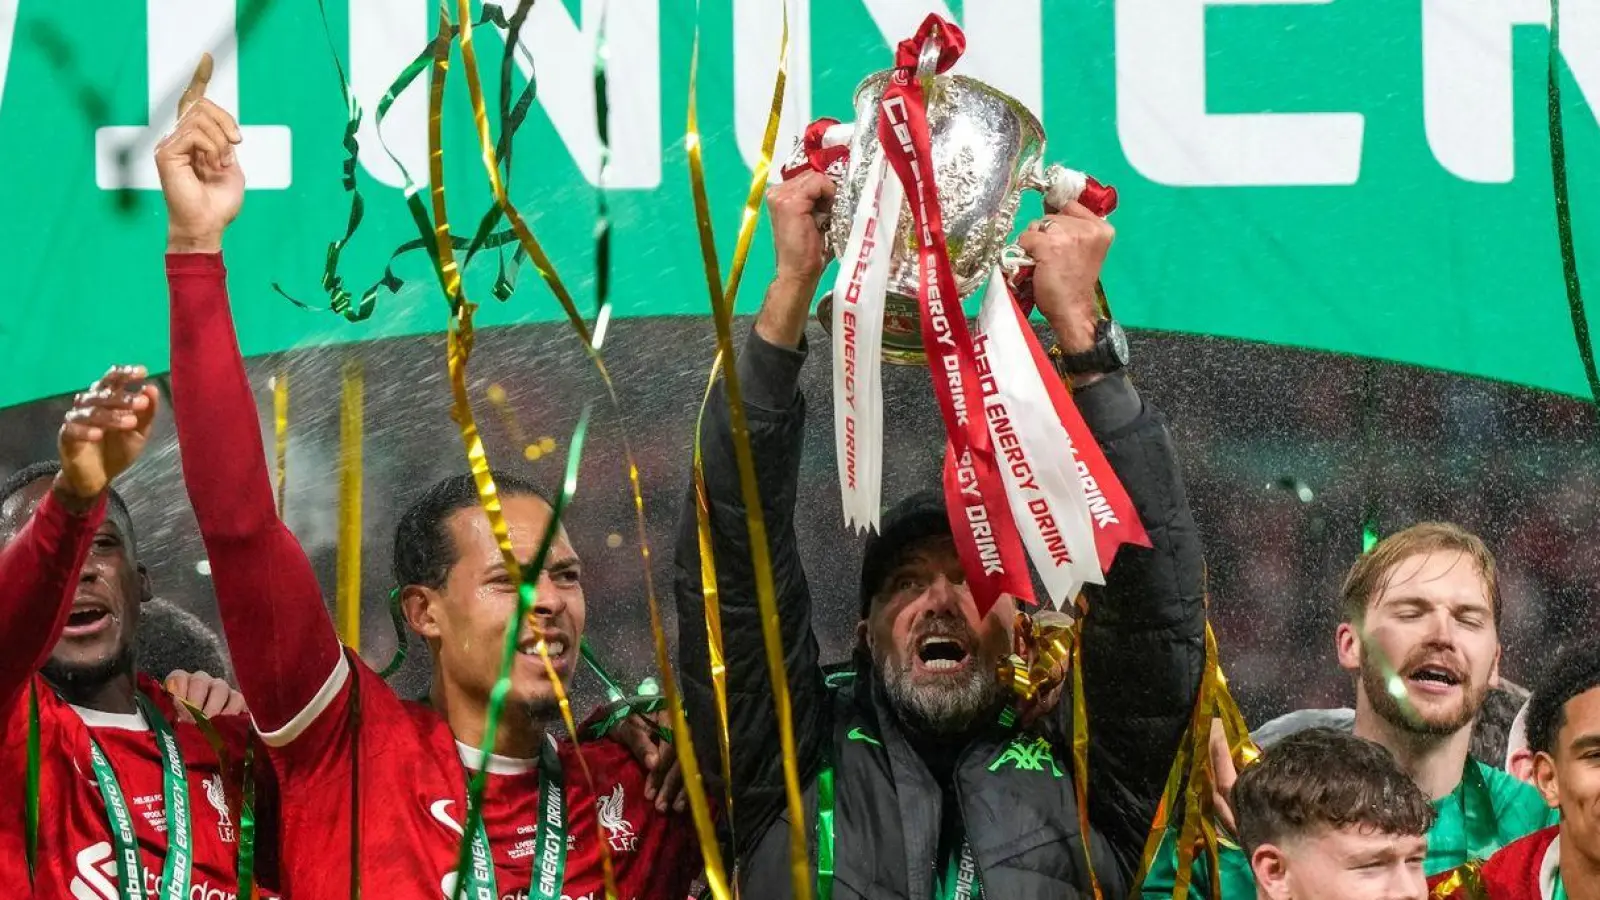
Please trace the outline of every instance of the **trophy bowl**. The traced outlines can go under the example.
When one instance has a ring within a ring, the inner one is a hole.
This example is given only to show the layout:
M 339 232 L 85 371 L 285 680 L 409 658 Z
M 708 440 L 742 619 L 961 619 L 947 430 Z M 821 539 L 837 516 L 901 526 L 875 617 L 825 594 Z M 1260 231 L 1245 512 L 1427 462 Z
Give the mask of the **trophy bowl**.
M 1047 191 L 1051 185 L 1041 165 L 1045 135 L 1037 118 L 1016 99 L 976 79 L 959 75 L 941 75 L 927 79 L 927 111 L 937 191 L 950 260 L 960 296 L 964 299 L 979 290 L 1003 254 L 1024 189 Z M 908 199 L 902 202 L 893 241 L 883 337 L 883 361 L 899 364 L 920 364 L 925 360 L 919 323 L 917 241 Z M 881 151 L 877 130 L 879 105 L 892 72 L 883 70 L 866 78 L 855 91 L 856 122 L 850 141 L 849 165 L 835 198 L 824 241 L 835 258 L 842 254 L 848 242 L 852 220 L 871 163 Z M 818 318 L 831 327 L 831 292 L 819 303 Z

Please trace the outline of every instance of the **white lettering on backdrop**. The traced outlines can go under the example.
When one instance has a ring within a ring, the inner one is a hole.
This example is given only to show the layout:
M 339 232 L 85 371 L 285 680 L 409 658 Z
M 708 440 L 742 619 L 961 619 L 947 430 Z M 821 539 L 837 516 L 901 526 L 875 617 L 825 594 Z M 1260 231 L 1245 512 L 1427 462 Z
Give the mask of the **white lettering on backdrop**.
M 1205 20 L 1208 6 L 1326 4 L 1333 0 L 1120 0 L 1116 6 L 1117 127 L 1125 155 L 1142 176 L 1171 186 L 1352 185 L 1359 176 L 1363 144 L 1364 119 L 1360 113 L 1292 113 L 1212 114 L 1207 112 L 1207 54 Z M 1285 96 L 1293 96 L 1293 86 L 1284 85 Z
M 967 35 L 968 50 L 954 71 L 981 79 L 1014 96 L 1038 116 L 1043 117 L 1042 18 L 1041 0 L 967 1 L 959 18 L 940 0 L 858 0 L 883 38 L 886 52 L 872 59 L 861 75 L 891 66 L 893 47 L 913 34 L 930 11 L 960 24 Z M 746 165 L 753 168 L 759 157 L 760 145 L 771 106 L 771 91 L 776 72 L 782 29 L 782 10 L 771 0 L 738 0 L 734 6 L 734 99 L 737 142 Z M 780 162 L 816 114 L 811 109 L 811 45 L 813 0 L 786 0 L 790 25 L 789 80 L 775 153 Z M 853 118 L 853 110 L 841 109 L 821 112 L 845 120 Z M 826 41 L 830 21 L 818 22 Z
M 1425 128 L 1429 145 L 1440 164 L 1457 177 L 1472 182 L 1501 183 L 1512 181 L 1515 171 L 1512 57 L 1512 31 L 1515 26 L 1548 26 L 1550 14 L 1549 0 L 1422 0 L 1422 57 Z M 1600 3 L 1578 2 L 1565 4 L 1562 11 L 1562 48 L 1573 78 L 1592 107 L 1600 103 Z M 1535 97 L 1524 97 L 1524 102 L 1542 106 L 1545 98 L 1542 91 Z
M 291 130 L 288 126 L 251 124 L 247 112 L 240 109 L 235 3 L 215 0 L 147 0 L 146 23 L 148 120 L 144 125 L 100 127 L 95 134 L 96 182 L 101 189 L 159 190 L 152 152 L 156 142 L 172 126 L 176 102 L 194 72 L 196 62 L 204 52 L 212 52 L 216 63 L 206 97 L 240 118 L 244 139 L 238 153 L 252 189 L 282 190 L 292 182 Z
M 1360 112 L 1207 113 L 1206 13 L 1209 6 L 1330 5 L 1337 0 L 1117 0 L 1115 11 L 1116 126 L 1125 155 L 1142 176 L 1172 186 L 1343 185 L 1359 179 L 1365 120 Z M 1423 0 L 1421 55 L 1424 131 L 1439 165 L 1463 181 L 1509 182 L 1515 174 L 1512 29 L 1548 23 L 1549 0 Z M 286 189 L 292 182 L 291 132 L 287 126 L 254 123 L 240 107 L 235 4 L 226 0 L 146 0 L 148 124 L 104 127 L 95 132 L 96 182 L 102 189 L 158 189 L 150 149 L 170 123 L 173 105 L 201 51 L 212 51 L 217 63 L 208 96 L 240 117 L 246 138 L 241 154 L 253 189 Z M 654 189 L 663 181 L 660 0 L 610 0 L 608 30 L 611 72 L 612 156 L 604 181 L 616 188 Z M 516 60 L 524 78 L 537 66 L 541 86 L 536 116 L 544 116 L 589 184 L 599 179 L 591 65 L 602 0 L 583 0 L 580 25 L 561 3 L 535 3 Z M 375 139 L 376 106 L 392 79 L 425 45 L 434 27 L 429 3 L 409 0 L 406 15 L 396 15 L 396 0 L 348 0 L 352 91 L 366 113 L 359 138 L 361 166 L 384 185 L 401 186 L 405 180 Z M 1042 0 L 1008 0 L 1004 3 L 966 3 L 962 24 L 972 44 L 962 69 L 1011 93 L 1043 115 Z M 734 5 L 733 94 L 736 141 L 746 164 L 754 165 L 768 109 L 782 18 L 774 3 L 742 1 Z M 791 30 L 790 81 L 779 144 L 781 153 L 814 115 L 811 102 L 813 0 L 788 0 Z M 1567 65 L 1586 100 L 1600 101 L 1600 3 L 1572 3 L 1563 13 Z M 389 146 L 418 182 L 426 180 L 426 78 L 399 97 L 383 128 Z M 829 0 L 831 5 L 858 1 L 889 49 L 929 12 L 951 14 L 943 0 Z M 20 0 L 0 0 L 0 94 L 6 85 Z M 1093 120 L 1100 110 L 1074 111 Z

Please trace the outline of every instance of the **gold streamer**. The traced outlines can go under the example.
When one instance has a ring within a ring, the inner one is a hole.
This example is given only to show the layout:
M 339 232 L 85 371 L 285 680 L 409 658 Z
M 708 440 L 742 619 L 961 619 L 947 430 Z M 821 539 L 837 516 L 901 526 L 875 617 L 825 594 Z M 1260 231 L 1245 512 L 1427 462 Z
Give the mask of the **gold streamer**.
M 1078 621 L 1069 616 L 1056 612 L 1044 612 L 1034 616 L 1019 612 L 1015 618 L 1015 632 L 1029 651 L 1027 660 L 1023 655 L 1012 653 L 999 663 L 999 677 L 1002 683 L 1010 685 L 1019 701 L 1028 702 L 1062 684 L 1072 664 Z
M 725 821 L 729 824 L 730 844 L 737 846 L 737 835 L 733 832 L 734 812 L 731 765 L 731 746 L 727 691 L 727 670 L 722 633 L 719 593 L 709 519 L 709 501 L 704 484 L 701 436 L 705 410 L 709 402 L 717 373 L 721 369 L 722 355 L 715 358 L 696 423 L 693 459 L 696 521 L 701 564 L 701 583 L 706 620 L 710 671 L 717 716 L 721 770 L 724 786 Z
M 1469 860 L 1468 862 L 1450 872 L 1449 876 L 1433 887 L 1430 892 L 1430 900 L 1488 900 L 1487 888 L 1482 877 L 1483 860 Z
M 1199 701 L 1189 734 L 1191 769 L 1184 795 L 1184 816 L 1177 840 L 1177 859 L 1174 880 L 1173 900 L 1186 900 L 1191 879 L 1197 841 L 1202 835 L 1202 824 L 1210 806 L 1210 790 L 1213 777 L 1209 749 L 1210 723 L 1214 710 L 1214 689 L 1216 681 L 1210 676 L 1215 665 L 1216 641 L 1208 627 L 1206 638 L 1205 659 Z
M 286 490 L 289 390 L 288 375 L 286 371 L 281 371 L 268 382 L 273 394 L 274 426 L 275 488 L 278 515 L 282 520 L 286 509 Z
M 813 889 L 807 845 L 807 834 L 792 716 L 766 529 L 736 369 L 727 364 L 723 383 L 728 397 L 731 430 L 747 522 L 763 636 L 778 721 L 790 833 L 791 875 L 795 900 L 812 900 Z M 698 4 L 689 78 L 685 141 L 707 287 L 711 296 L 720 360 L 730 361 L 735 358 L 731 335 L 733 293 L 741 276 L 750 240 L 759 211 L 761 191 L 770 162 L 787 74 L 788 28 L 786 3 L 774 101 L 762 149 L 745 208 L 739 243 L 726 289 L 721 283 L 706 187 L 697 109 L 697 90 L 700 37 Z M 702 546 L 709 540 L 702 521 Z M 703 485 L 703 473 L 696 474 Z
M 364 371 L 361 362 L 352 360 L 345 363 L 342 374 L 339 537 L 337 556 L 336 622 L 341 641 L 356 652 L 360 652 L 361 594 L 364 383 Z
M 1083 680 L 1083 649 L 1081 628 L 1073 628 L 1071 634 L 1070 656 L 1073 685 L 1073 724 L 1074 790 L 1090 887 L 1095 900 L 1101 900 L 1102 892 L 1094 866 L 1088 806 L 1089 727 Z M 1087 614 L 1085 595 L 1079 594 L 1078 607 L 1080 617 Z
M 430 190 L 440 277 L 453 312 L 447 335 L 448 370 L 454 400 L 452 415 L 458 426 L 480 500 L 509 576 L 519 584 L 525 583 L 522 570 L 511 544 L 503 511 L 471 405 L 465 377 L 474 342 L 473 316 L 476 308 L 465 295 L 450 236 L 443 169 L 442 134 L 442 102 L 449 57 L 449 42 L 441 39 L 435 45 L 429 114 Z M 486 116 L 481 89 L 477 82 L 476 59 L 471 46 L 471 19 L 466 0 L 461 0 L 458 10 L 462 21 L 459 36 L 476 119 L 483 124 Z M 576 747 L 578 736 L 566 692 L 549 659 L 547 649 L 541 645 L 540 654 L 555 692 L 561 714 Z M 617 898 L 608 843 L 597 819 L 596 828 L 608 900 Z M 440 0 L 440 33 L 448 36 L 450 25 L 448 0 Z M 594 789 L 592 773 L 581 750 L 576 754 L 588 784 Z M 508 627 L 521 627 L 521 623 L 510 623 Z
M 658 666 L 663 676 L 663 687 L 671 710 L 693 816 L 711 886 L 718 899 L 727 897 L 726 882 L 708 800 L 700 780 L 692 740 L 666 650 L 665 634 L 650 567 L 650 554 L 640 475 L 627 435 L 623 439 L 639 537 Z M 457 0 L 457 12 L 460 22 L 459 39 L 484 167 L 494 196 L 522 246 L 562 306 L 600 376 L 614 408 L 621 410 L 614 385 L 594 340 L 559 276 L 508 196 L 500 178 L 494 145 L 489 134 L 487 113 L 473 45 L 469 0 Z M 566 724 L 576 743 L 578 736 L 564 691 L 546 656 L 545 663 L 556 690 Z M 448 253 L 449 233 L 443 217 L 442 191 L 436 187 L 435 220 L 442 256 Z M 616 896 L 608 845 L 597 821 L 608 898 Z M 592 790 L 595 782 L 580 752 L 579 759 Z M 448 26 L 447 0 L 441 0 L 441 17 Z M 458 396 L 458 407 L 466 407 L 464 384 Z M 491 500 L 480 480 L 480 499 Z M 437 142 L 429 146 L 436 160 L 439 153 Z M 455 272 L 456 291 L 459 295 L 459 272 Z M 468 310 L 467 325 L 470 330 L 470 307 L 461 305 Z M 474 429 L 479 457 L 483 454 Z M 434 172 L 434 181 L 437 186 L 441 173 Z

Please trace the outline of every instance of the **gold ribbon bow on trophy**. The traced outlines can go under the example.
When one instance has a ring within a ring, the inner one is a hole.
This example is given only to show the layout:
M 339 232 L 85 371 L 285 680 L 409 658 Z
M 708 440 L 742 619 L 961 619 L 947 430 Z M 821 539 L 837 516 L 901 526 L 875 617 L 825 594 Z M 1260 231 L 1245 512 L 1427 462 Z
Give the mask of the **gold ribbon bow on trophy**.
M 1032 615 L 1017 612 L 1015 629 L 1017 650 L 999 663 L 999 676 L 1002 683 L 1010 685 L 1020 705 L 1027 706 L 1039 699 L 1047 697 L 1063 685 L 1070 669 L 1073 644 L 1078 622 L 1075 618 L 1061 612 L 1047 611 Z

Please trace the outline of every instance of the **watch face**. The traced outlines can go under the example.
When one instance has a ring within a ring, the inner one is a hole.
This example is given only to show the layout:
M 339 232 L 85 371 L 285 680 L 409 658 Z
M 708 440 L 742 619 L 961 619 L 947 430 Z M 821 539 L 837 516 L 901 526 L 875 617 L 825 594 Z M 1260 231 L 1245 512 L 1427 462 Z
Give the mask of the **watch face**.
M 1123 328 L 1113 320 L 1108 326 L 1106 338 L 1118 366 L 1127 366 L 1130 356 L 1130 349 L 1126 334 Z

